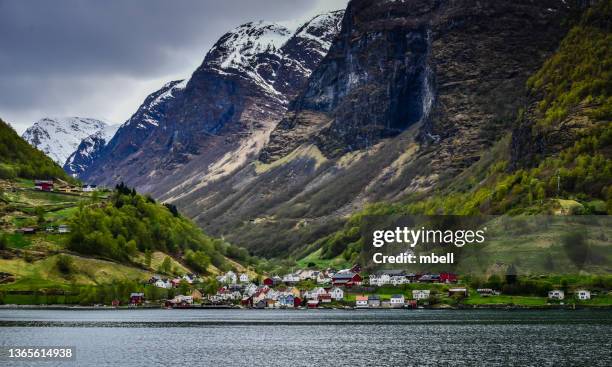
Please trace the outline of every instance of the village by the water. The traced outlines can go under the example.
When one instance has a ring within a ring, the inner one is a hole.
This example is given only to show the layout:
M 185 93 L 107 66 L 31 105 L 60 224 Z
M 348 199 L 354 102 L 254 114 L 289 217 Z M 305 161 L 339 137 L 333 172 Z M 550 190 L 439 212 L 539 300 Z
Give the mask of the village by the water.
M 304 269 L 282 276 L 277 275 L 255 279 L 251 279 L 247 273 L 237 273 L 230 271 L 216 277 L 219 287 L 215 293 L 206 294 L 204 290 L 198 289 L 197 285 L 201 280 L 196 276 L 189 274 L 171 279 L 153 275 L 147 282 L 147 286 L 163 289 L 175 296 L 160 303 L 162 307 L 171 308 L 194 308 L 198 307 L 219 308 L 292 309 L 315 309 L 320 308 L 343 309 L 411 309 L 435 307 L 450 307 L 448 300 L 460 301 L 470 296 L 470 291 L 475 292 L 478 297 L 500 296 L 501 291 L 493 288 L 480 288 L 473 290 L 463 284 L 456 274 L 448 272 L 434 273 L 410 273 L 403 270 L 380 270 L 364 276 L 358 264 L 351 268 L 335 271 L 331 269 L 320 270 Z M 130 307 L 156 306 L 160 304 L 148 301 L 144 291 L 130 294 Z M 549 301 L 557 305 L 562 305 L 566 295 L 564 290 L 555 289 L 548 292 Z M 591 298 L 591 292 L 587 290 L 579 290 L 567 295 L 578 300 L 587 300 Z M 113 306 L 120 306 L 119 301 L 114 301 Z M 181 289 L 190 291 L 180 293 Z

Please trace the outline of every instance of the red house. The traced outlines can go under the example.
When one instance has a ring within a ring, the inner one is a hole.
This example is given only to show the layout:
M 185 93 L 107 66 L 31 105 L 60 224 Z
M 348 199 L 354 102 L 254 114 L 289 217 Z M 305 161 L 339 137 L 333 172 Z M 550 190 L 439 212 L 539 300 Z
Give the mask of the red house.
M 339 273 L 335 274 L 332 278 L 332 284 L 335 286 L 341 286 L 350 287 L 354 285 L 362 285 L 362 277 L 357 273 L 349 272 L 344 273 Z
M 299 297 L 294 297 L 294 307 L 296 308 L 300 307 L 302 303 L 302 299 Z
M 144 293 L 131 293 L 130 296 L 130 304 L 133 305 L 142 305 L 144 302 Z
M 35 180 L 35 189 L 43 191 L 52 191 L 53 187 L 53 180 Z
M 332 302 L 332 298 L 331 294 L 327 293 L 328 294 L 320 294 L 318 297 L 319 302 L 322 303 L 330 303 Z
M 269 287 L 272 287 L 274 282 L 273 283 L 273 279 L 269 278 L 265 278 L 263 281 L 263 284 Z
M 457 275 L 453 273 L 443 272 L 439 274 L 440 278 L 440 282 L 445 283 L 456 283 L 457 281 Z
M 241 301 L 241 305 L 245 307 L 252 308 L 253 306 L 253 298 L 252 296 L 250 297 L 243 297 Z

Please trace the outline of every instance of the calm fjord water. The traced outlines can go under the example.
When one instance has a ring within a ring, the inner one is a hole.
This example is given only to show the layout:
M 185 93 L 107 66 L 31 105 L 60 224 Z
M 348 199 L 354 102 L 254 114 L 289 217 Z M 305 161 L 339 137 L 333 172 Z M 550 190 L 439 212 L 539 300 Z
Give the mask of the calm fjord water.
M 416 365 L 421 366 L 457 365 L 475 366 L 508 365 L 533 366 L 612 366 L 612 310 L 549 311 L 455 310 L 365 310 L 361 311 L 305 310 L 106 310 L 95 311 L 75 310 L 15 310 L 1 309 L 0 314 L 0 346 L 76 346 L 76 362 L 41 362 L 19 363 L 10 365 L 71 366 L 200 366 L 361 366 L 365 365 L 392 366 Z

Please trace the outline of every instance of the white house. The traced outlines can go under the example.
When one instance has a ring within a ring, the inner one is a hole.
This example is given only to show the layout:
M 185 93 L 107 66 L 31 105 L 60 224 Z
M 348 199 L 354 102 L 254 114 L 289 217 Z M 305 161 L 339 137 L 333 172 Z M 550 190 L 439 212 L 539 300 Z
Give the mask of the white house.
M 257 292 L 257 286 L 253 283 L 249 283 L 244 286 L 244 288 L 243 293 L 249 296 L 251 296 Z
M 304 280 L 313 279 L 316 277 L 315 270 L 307 269 L 301 269 L 303 270 L 299 270 L 296 274 L 300 279 L 300 280 Z
M 67 225 L 59 225 L 58 228 L 58 233 L 70 233 L 70 227 Z
M 413 290 L 412 292 L 412 296 L 414 300 L 424 300 L 429 298 L 430 296 L 430 290 L 424 289 L 426 290 Z
M 410 283 L 409 279 L 406 275 L 405 271 L 401 270 L 381 270 L 374 273 L 369 276 L 369 284 L 375 286 L 382 286 L 387 284 L 391 284 L 395 286 L 403 284 Z
M 390 301 L 391 308 L 392 307 L 396 308 L 400 307 L 403 307 L 405 302 L 405 299 L 403 295 L 392 295 Z
M 82 191 L 85 192 L 92 192 L 96 190 L 97 188 L 97 186 L 95 185 L 85 185 L 82 187 Z
M 239 277 L 240 283 L 245 283 L 249 282 L 249 278 L 248 274 L 244 273 L 241 273 Z
M 324 274 L 324 272 L 319 272 L 316 277 L 316 283 L 319 284 L 327 284 L 331 283 L 332 279 Z
M 160 279 L 158 279 L 154 284 L 156 287 L 161 288 L 168 289 L 172 287 L 171 283 L 167 281 L 164 281 Z
M 564 298 L 564 291 L 560 290 L 551 290 L 553 291 L 549 291 L 548 296 L 549 299 L 558 300 L 563 300 Z
M 270 289 L 268 290 L 266 298 L 268 299 L 277 300 L 280 294 L 281 294 L 280 292 L 275 290 L 276 289 Z
M 309 299 L 319 299 L 319 296 L 327 294 L 327 293 L 325 289 L 321 287 L 316 287 L 318 288 L 315 288 L 305 294 L 305 297 Z
M 337 287 L 333 287 L 330 292 L 332 299 L 339 301 L 344 299 L 344 292 L 341 288 Z
M 237 282 L 237 276 L 234 272 L 230 271 L 228 271 L 225 275 L 226 279 L 225 279 L 227 283 L 232 284 L 238 283 Z
M 590 291 L 586 290 L 579 290 L 576 295 L 579 300 L 588 300 L 591 298 L 591 294 Z
M 300 281 L 300 277 L 298 275 L 294 274 L 287 274 L 282 278 L 282 282 L 285 283 L 296 283 Z
M 368 308 L 368 296 L 356 296 L 356 308 Z
M 392 285 L 396 286 L 410 283 L 409 279 L 404 275 L 393 275 L 395 276 L 391 276 L 390 280 Z

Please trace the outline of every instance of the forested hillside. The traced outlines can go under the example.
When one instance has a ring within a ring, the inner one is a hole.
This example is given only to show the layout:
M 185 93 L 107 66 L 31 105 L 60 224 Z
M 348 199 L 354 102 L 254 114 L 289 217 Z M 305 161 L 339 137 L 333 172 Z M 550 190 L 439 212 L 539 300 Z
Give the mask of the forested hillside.
M 138 194 L 132 189 L 120 183 L 107 201 L 80 206 L 70 221 L 72 230 L 68 239 L 68 249 L 88 255 L 97 255 L 123 262 L 130 262 L 140 253 L 148 253 L 159 251 L 173 255 L 177 258 L 182 258 L 195 271 L 205 274 L 211 264 L 220 269 L 227 270 L 229 267 L 224 256 L 229 253 L 237 257 L 247 258 L 246 250 L 229 249 L 230 245 L 221 240 L 208 237 L 190 221 L 180 215 L 174 206 L 157 204 L 153 199 Z
M 55 163 L 42 152 L 32 147 L 20 137 L 7 123 L 0 119 L 0 178 L 10 179 L 18 177 L 25 178 L 61 178 L 67 180 L 69 179 L 68 175 Z

